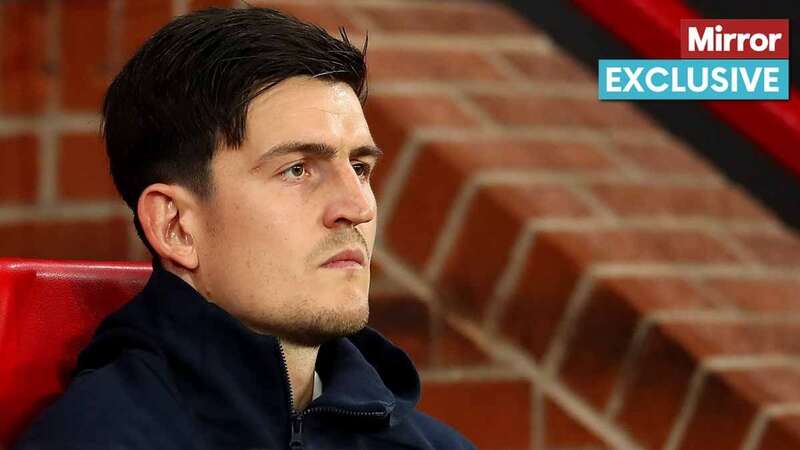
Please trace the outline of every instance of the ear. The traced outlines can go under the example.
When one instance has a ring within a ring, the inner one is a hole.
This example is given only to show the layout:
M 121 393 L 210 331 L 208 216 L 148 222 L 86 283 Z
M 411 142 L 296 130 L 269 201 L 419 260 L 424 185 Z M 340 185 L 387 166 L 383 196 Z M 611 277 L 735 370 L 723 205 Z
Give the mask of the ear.
M 196 211 L 197 204 L 192 193 L 180 186 L 157 183 L 148 186 L 140 195 L 137 206 L 137 212 L 143 231 L 150 244 L 159 256 L 187 269 L 192 270 L 196 269 L 199 263 L 196 241 L 193 235 L 197 230 L 194 220 L 197 216 Z

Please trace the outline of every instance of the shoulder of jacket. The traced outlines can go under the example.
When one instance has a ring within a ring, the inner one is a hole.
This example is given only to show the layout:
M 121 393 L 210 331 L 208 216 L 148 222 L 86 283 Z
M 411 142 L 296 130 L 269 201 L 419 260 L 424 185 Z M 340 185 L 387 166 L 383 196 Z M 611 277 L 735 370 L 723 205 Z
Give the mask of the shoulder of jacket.
M 107 401 L 111 398 L 118 402 L 128 400 L 132 404 L 144 404 L 144 400 L 171 399 L 176 405 L 180 403 L 179 395 L 172 378 L 168 364 L 161 355 L 139 349 L 132 349 L 124 352 L 107 364 L 97 368 L 89 369 L 76 373 L 70 383 L 64 396 L 70 395 L 95 397 L 98 392 L 107 393 L 108 397 L 96 399 L 100 401 Z
M 168 443 L 172 438 L 164 434 L 165 427 L 173 435 L 179 435 L 190 423 L 167 379 L 168 375 L 160 372 L 167 366 L 157 355 L 139 351 L 127 351 L 106 365 L 77 373 L 63 394 L 43 410 L 14 448 L 21 450 L 40 448 L 66 450 L 75 448 L 132 450 L 142 448 L 172 448 Z
M 459 432 L 449 425 L 421 411 L 415 410 L 411 414 L 411 418 L 416 426 L 423 435 L 432 445 L 436 449 L 461 450 L 476 450 L 476 447 L 465 437 Z

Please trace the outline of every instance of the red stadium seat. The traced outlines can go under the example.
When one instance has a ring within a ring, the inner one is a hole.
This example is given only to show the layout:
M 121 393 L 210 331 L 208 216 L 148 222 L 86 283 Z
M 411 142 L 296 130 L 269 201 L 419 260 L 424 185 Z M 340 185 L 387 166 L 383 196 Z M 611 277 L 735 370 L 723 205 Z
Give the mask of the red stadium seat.
M 9 446 L 37 415 L 64 390 L 69 381 L 78 353 L 90 340 L 100 321 L 134 296 L 144 285 L 152 271 L 150 263 L 129 263 L 86 261 L 56 261 L 0 258 L 0 448 Z

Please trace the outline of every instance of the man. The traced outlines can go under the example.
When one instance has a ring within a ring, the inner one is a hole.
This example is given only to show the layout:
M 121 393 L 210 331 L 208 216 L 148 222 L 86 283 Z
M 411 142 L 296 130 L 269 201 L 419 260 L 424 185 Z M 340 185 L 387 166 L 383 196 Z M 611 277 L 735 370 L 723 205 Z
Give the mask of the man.
M 177 18 L 147 41 L 111 84 L 103 106 L 103 129 L 115 185 L 135 214 L 135 226 L 153 256 L 154 272 L 142 293 L 101 323 L 90 345 L 79 356 L 75 376 L 64 395 L 41 416 L 17 444 L 19 449 L 395 449 L 462 449 L 474 447 L 454 430 L 414 409 L 419 396 L 419 378 L 408 357 L 367 325 L 370 266 L 378 213 L 369 177 L 381 153 L 374 143 L 361 108 L 366 95 L 364 54 L 350 44 L 344 31 L 339 41 L 318 28 L 266 8 L 233 10 L 210 9 Z

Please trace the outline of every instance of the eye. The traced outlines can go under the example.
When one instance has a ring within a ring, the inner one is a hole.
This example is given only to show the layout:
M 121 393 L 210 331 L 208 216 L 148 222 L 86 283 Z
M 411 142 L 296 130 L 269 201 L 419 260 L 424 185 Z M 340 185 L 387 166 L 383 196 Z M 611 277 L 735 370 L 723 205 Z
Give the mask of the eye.
M 364 163 L 358 163 L 352 165 L 357 175 L 363 178 L 368 180 L 372 171 L 372 167 L 368 164 Z
M 305 163 L 298 163 L 288 168 L 281 173 L 284 178 L 294 178 L 298 179 L 302 177 L 302 176 L 306 174 Z

